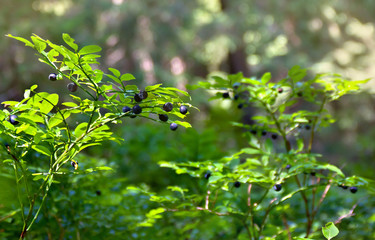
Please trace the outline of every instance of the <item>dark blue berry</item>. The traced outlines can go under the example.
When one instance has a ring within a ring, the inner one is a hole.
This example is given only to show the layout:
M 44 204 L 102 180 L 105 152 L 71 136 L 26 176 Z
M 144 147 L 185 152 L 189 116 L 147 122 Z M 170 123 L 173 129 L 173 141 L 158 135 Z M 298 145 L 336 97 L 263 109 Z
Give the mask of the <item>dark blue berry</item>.
M 272 139 L 276 140 L 278 138 L 277 134 L 273 133 L 271 136 Z
M 55 73 L 51 73 L 48 78 L 50 79 L 48 80 L 55 81 L 57 80 L 57 75 Z
M 126 113 L 132 110 L 130 107 L 126 106 L 125 105 L 122 109 L 122 112 L 125 113 Z
M 142 108 L 138 105 L 134 105 L 136 106 L 133 106 L 132 110 L 134 114 L 140 114 L 142 112 Z
M 134 99 L 136 102 L 141 102 L 142 100 L 141 96 L 139 94 L 135 94 Z
M 356 187 L 350 187 L 349 189 L 352 194 L 353 192 L 353 194 L 357 192 L 358 190 L 358 188 Z
M 288 170 L 292 167 L 291 166 L 290 164 L 287 164 L 285 168 Z
M 170 129 L 173 131 L 177 130 L 178 126 L 176 123 L 171 123 L 170 125 Z
M 173 104 L 169 102 L 165 103 L 163 106 L 163 110 L 167 112 L 168 112 L 172 111 L 173 107 Z
M 305 129 L 308 130 L 312 129 L 311 128 L 311 126 L 307 124 L 306 126 L 305 124 Z
M 264 129 L 261 134 L 263 135 L 261 136 L 265 136 L 267 133 Z
M 222 94 L 223 98 L 229 98 L 230 96 L 228 92 L 225 92 Z
M 234 183 L 234 187 L 239 188 L 241 184 L 241 183 L 237 181 Z
M 210 173 L 209 171 L 205 173 L 204 178 L 208 180 L 211 176 L 211 171 Z
M 96 193 L 97 196 L 101 196 L 101 191 L 99 190 L 97 190 Z
M 164 114 L 159 114 L 159 119 L 164 122 L 168 121 L 169 117 L 168 119 L 168 115 Z
M 180 113 L 185 115 L 188 111 L 187 107 L 185 106 L 180 106 Z
M 73 83 L 69 83 L 67 86 L 68 90 L 71 92 L 76 92 L 78 88 L 78 85 L 72 82 Z
M 241 103 L 242 104 L 238 104 L 237 108 L 240 109 L 244 108 L 243 107 L 243 104 Z
M 17 116 L 15 115 L 10 115 L 9 118 L 9 122 L 13 125 L 17 125 L 19 122 L 15 119 L 17 119 Z
M 282 189 L 282 185 L 280 184 L 275 184 L 273 187 L 274 190 L 276 191 L 280 191 Z
M 147 91 L 145 91 L 141 90 L 139 94 L 139 95 L 141 99 L 145 99 L 149 96 L 148 95 Z

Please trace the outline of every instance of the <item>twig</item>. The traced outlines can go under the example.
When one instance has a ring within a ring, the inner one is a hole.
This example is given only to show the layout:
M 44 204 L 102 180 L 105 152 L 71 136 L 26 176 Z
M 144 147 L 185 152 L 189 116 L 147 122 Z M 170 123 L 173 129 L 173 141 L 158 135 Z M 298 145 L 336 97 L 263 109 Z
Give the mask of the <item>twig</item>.
M 207 192 L 205 204 L 205 209 L 207 209 L 208 211 L 209 207 L 209 197 L 211 192 L 208 190 Z
M 354 216 L 355 216 L 355 215 L 354 211 L 356 207 L 357 207 L 359 202 L 357 202 L 357 203 L 353 205 L 353 206 L 348 213 L 344 215 L 339 217 L 334 223 L 337 224 L 341 223 L 341 222 L 344 218 L 348 218 Z
M 285 227 L 288 233 L 288 239 L 291 240 L 292 240 L 292 238 L 289 226 L 286 218 L 284 214 L 282 214 L 282 220 Z

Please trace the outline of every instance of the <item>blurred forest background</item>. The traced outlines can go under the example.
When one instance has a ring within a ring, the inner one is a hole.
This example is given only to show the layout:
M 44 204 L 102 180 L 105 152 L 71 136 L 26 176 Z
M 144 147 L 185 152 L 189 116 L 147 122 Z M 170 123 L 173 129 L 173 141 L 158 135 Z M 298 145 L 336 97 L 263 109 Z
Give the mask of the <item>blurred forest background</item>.
M 58 81 L 53 88 L 47 78 L 51 70 L 48 66 L 37 62 L 33 51 L 18 42 L 5 37 L 7 33 L 28 38 L 33 33 L 62 45 L 62 33 L 69 33 L 81 47 L 88 44 L 98 44 L 103 48 L 100 69 L 114 67 L 123 72 L 132 73 L 137 79 L 135 83 L 141 86 L 158 83 L 183 89 L 214 74 L 234 73 L 241 72 L 247 77 L 254 76 L 259 77 L 266 72 L 271 72 L 274 81 L 284 78 L 291 67 L 295 65 L 310 69 L 310 73 L 334 72 L 355 80 L 375 77 L 375 0 L 318 0 L 312 1 L 264 0 L 138 0 L 0 0 L 0 101 L 23 99 L 23 90 L 37 83 L 42 91 L 57 92 L 68 98 L 65 81 Z M 95 156 L 95 160 L 82 160 L 80 167 L 101 164 L 113 166 L 117 171 L 110 176 L 97 176 L 101 182 L 86 187 L 91 191 L 81 198 L 94 195 L 99 185 L 102 194 L 116 189 L 116 185 L 106 190 L 106 178 L 113 177 L 130 185 L 142 184 L 157 192 L 169 184 L 186 184 L 187 177 L 173 174 L 170 170 L 160 169 L 156 163 L 161 160 L 214 159 L 245 145 L 241 138 L 242 130 L 230 126 L 230 121 L 248 121 L 256 112 L 252 108 L 239 109 L 231 100 L 207 102 L 212 93 L 201 90 L 188 90 L 194 103 L 201 111 L 192 110 L 188 119 L 195 129 L 182 129 L 172 133 L 169 128 L 135 119 L 116 127 L 115 133 L 125 139 L 124 144 L 109 143 L 102 147 L 96 147 L 86 153 L 90 156 Z M 344 172 L 374 179 L 375 161 L 375 100 L 372 94 L 375 89 L 375 81 L 371 81 L 365 86 L 368 93 L 347 97 L 330 105 L 331 114 L 337 118 L 337 123 L 319 133 L 313 150 L 327 156 L 327 161 L 342 167 Z M 5 189 L 10 196 L 13 189 Z

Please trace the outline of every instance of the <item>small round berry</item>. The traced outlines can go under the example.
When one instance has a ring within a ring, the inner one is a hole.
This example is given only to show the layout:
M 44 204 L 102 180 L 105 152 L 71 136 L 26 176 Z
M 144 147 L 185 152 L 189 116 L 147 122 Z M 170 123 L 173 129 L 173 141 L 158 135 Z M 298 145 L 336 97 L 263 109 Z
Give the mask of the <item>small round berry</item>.
M 243 104 L 242 103 L 237 106 L 238 109 L 242 109 L 243 108 Z
M 282 185 L 280 184 L 275 184 L 273 187 L 274 190 L 278 192 L 279 191 L 282 189 Z
M 55 81 L 57 80 L 57 74 L 53 73 L 51 73 L 48 78 L 50 79 L 48 80 Z
M 302 92 L 298 92 L 297 95 L 298 97 L 302 97 L 303 95 L 303 93 Z
M 345 184 L 342 184 L 338 185 L 338 186 L 345 190 L 348 189 L 348 186 L 344 185 Z
M 173 104 L 169 102 L 165 103 L 163 106 L 163 110 L 167 112 L 168 112 L 172 111 L 173 107 Z
M 15 119 L 17 119 L 17 116 L 15 115 L 10 115 L 9 118 L 9 122 L 13 125 L 17 125 L 19 122 Z
M 261 136 L 265 136 L 267 133 L 264 129 L 261 134 L 263 135 Z
M 122 108 L 122 112 L 125 113 L 126 113 L 132 110 L 129 106 L 125 106 Z
M 353 192 L 353 194 L 357 192 L 358 190 L 358 188 L 356 187 L 350 187 L 349 189 L 352 194 Z
M 239 181 L 237 181 L 234 183 L 234 187 L 239 188 L 241 184 Z
M 317 173 L 313 171 L 309 174 L 312 176 L 315 176 L 316 174 Z
M 272 140 L 273 138 L 275 141 L 278 137 L 278 135 L 274 133 L 271 135 Z
M 288 170 L 292 167 L 291 166 L 290 164 L 287 164 L 285 168 Z
M 230 96 L 228 92 L 224 92 L 222 95 L 223 98 L 229 98 Z
M 164 122 L 168 121 L 169 118 L 168 115 L 164 114 L 159 114 L 159 119 Z
M 311 127 L 308 123 L 306 126 L 305 124 L 305 129 L 308 130 L 312 129 L 311 128 Z
M 133 106 L 132 110 L 134 114 L 140 114 L 142 112 L 142 108 L 137 104 L 138 105 Z
M 234 100 L 238 100 L 239 99 L 239 95 L 237 94 L 234 96 Z
M 257 130 L 253 129 L 249 131 L 252 133 L 250 134 L 256 135 L 257 134 Z
M 177 130 L 178 126 L 176 123 L 171 123 L 170 125 L 170 129 L 173 131 Z
M 180 113 L 185 115 L 188 111 L 187 107 L 185 106 L 180 106 Z
M 136 116 L 137 115 L 134 114 L 130 115 L 130 118 L 136 118 Z
M 97 190 L 96 193 L 97 196 L 101 196 L 101 191 L 99 190 Z
M 207 171 L 204 176 L 204 178 L 208 180 L 211 176 L 211 172 Z
M 277 89 L 278 93 L 282 93 L 283 92 L 283 88 L 279 88 Z
M 76 92 L 78 88 L 78 85 L 72 82 L 73 83 L 69 83 L 67 86 L 68 90 L 71 92 Z
M 137 93 L 134 95 L 134 100 L 137 102 L 141 102 L 142 100 L 141 96 Z
M 72 168 L 73 167 L 76 171 L 78 168 L 78 162 L 77 162 L 73 160 L 74 161 L 71 161 Z
M 139 94 L 139 95 L 141 99 L 145 99 L 149 96 L 148 95 L 147 91 L 145 91 L 141 90 Z

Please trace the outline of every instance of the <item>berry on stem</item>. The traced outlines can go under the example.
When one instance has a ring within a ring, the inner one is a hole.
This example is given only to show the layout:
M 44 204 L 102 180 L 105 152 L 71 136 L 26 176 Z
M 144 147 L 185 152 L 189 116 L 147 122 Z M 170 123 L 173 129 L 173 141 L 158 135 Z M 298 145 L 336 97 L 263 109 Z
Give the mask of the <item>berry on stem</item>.
M 159 120 L 163 121 L 164 122 L 168 121 L 169 118 L 168 115 L 164 114 L 159 114 Z
M 273 133 L 271 136 L 272 139 L 276 140 L 278 138 L 277 134 Z
M 9 118 L 9 122 L 13 125 L 17 125 L 19 122 L 15 119 L 17 119 L 17 116 L 15 115 L 10 115 Z
M 350 187 L 349 189 L 352 194 L 353 192 L 353 194 L 357 192 L 358 190 L 358 188 L 356 187 Z
M 234 187 L 239 188 L 241 184 L 239 181 L 237 181 L 234 183 Z
M 180 113 L 185 115 L 188 111 L 187 107 L 185 106 L 180 106 Z
M 173 107 L 173 104 L 169 102 L 165 103 L 163 106 L 163 110 L 167 112 L 168 112 L 172 111 Z
M 281 87 L 277 89 L 278 93 L 282 93 L 283 91 L 283 89 Z
M 204 176 L 204 178 L 208 180 L 210 177 L 211 176 L 211 172 L 209 171 L 207 171 Z
M 225 92 L 222 94 L 223 98 L 229 98 L 230 96 L 228 92 Z
M 263 135 L 261 136 L 265 136 L 267 133 L 264 129 L 261 134 Z
M 133 106 L 132 110 L 134 114 L 140 114 L 142 112 L 142 108 L 137 104 L 138 105 Z
M 122 109 L 122 112 L 125 113 L 126 113 L 132 110 L 130 107 L 126 106 L 125 105 Z
M 239 95 L 237 94 L 234 96 L 234 100 L 238 100 L 239 99 Z
M 243 108 L 243 104 L 242 103 L 237 106 L 238 109 L 242 109 Z
M 179 125 L 175 123 L 171 123 L 170 125 L 170 129 L 173 131 L 177 130 L 178 126 Z
M 291 166 L 290 164 L 287 164 L 285 168 L 288 170 L 292 167 Z
M 97 196 L 101 196 L 101 191 L 99 190 L 97 190 L 96 193 Z
M 306 126 L 305 124 L 305 129 L 308 130 L 312 129 L 311 128 L 311 127 L 308 123 Z
M 69 83 L 67 86 L 68 90 L 71 92 L 76 92 L 78 88 L 78 85 L 72 82 L 73 83 Z
M 274 190 L 278 192 L 279 191 L 282 189 L 282 185 L 280 184 L 275 184 L 273 187 Z
M 137 93 L 136 93 L 134 97 L 134 100 L 137 102 L 141 102 L 142 100 L 141 96 Z
M 141 99 L 145 99 L 149 96 L 148 95 L 147 91 L 145 91 L 141 90 L 139 94 L 139 95 Z
M 48 80 L 55 81 L 57 80 L 57 74 L 53 73 L 51 73 L 48 78 L 50 79 Z

